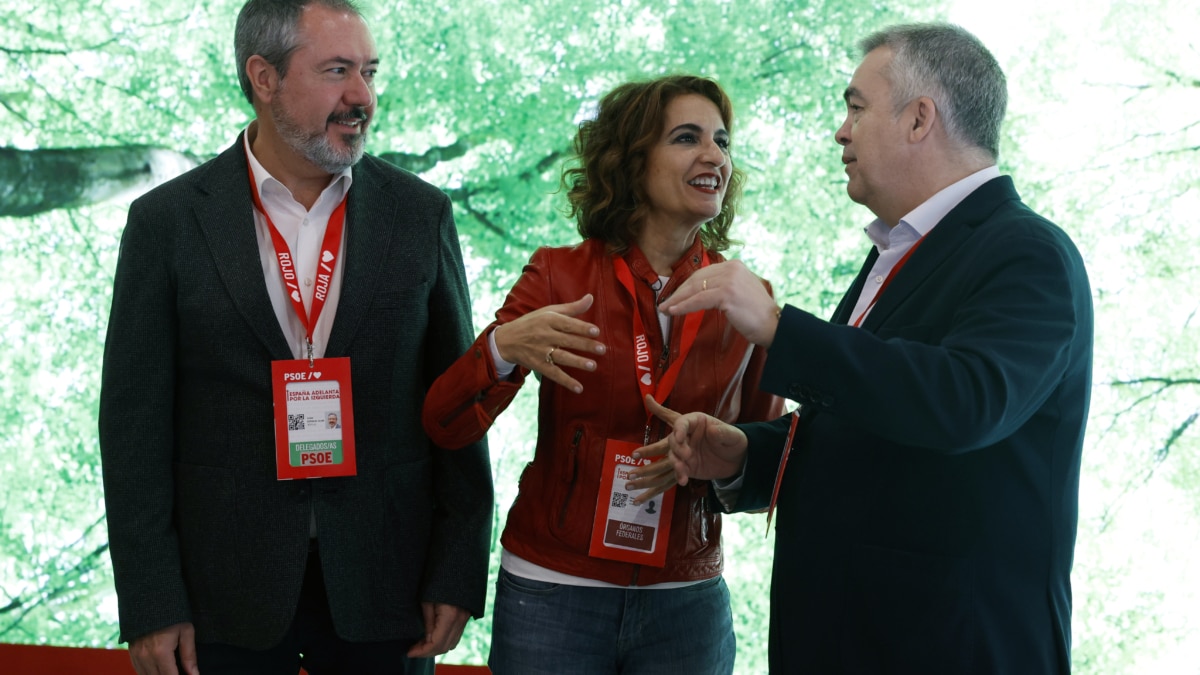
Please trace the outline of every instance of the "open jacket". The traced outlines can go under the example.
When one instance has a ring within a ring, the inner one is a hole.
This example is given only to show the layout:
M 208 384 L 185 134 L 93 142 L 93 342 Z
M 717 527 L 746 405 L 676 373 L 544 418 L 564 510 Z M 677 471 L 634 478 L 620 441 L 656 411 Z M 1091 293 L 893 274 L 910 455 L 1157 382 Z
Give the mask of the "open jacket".
M 246 156 L 241 138 L 215 159 L 147 193 L 132 204 L 121 244 L 105 351 L 99 422 L 107 514 L 122 641 L 177 623 L 193 622 L 197 640 L 263 650 L 281 640 L 295 615 L 310 547 L 310 522 L 315 515 L 330 612 L 338 635 L 353 642 L 416 638 L 425 633 L 421 602 L 448 602 L 480 616 L 484 608 L 493 504 L 490 466 L 484 442 L 447 453 L 423 434 L 419 418 L 426 387 L 469 345 L 471 327 L 467 286 L 449 200 L 436 188 L 368 154 L 355 166 L 346 211 L 345 272 L 325 356 L 351 358 L 358 475 L 314 480 L 277 480 L 270 362 L 294 358 L 270 301 L 256 238 Z
M 494 321 L 430 389 L 424 409 L 424 426 L 435 443 L 452 448 L 478 440 L 523 384 L 528 371 L 520 367 L 505 381 L 498 381 L 488 346 L 488 334 L 497 326 L 545 306 L 577 300 L 588 292 L 595 296 L 594 305 L 582 318 L 597 325 L 608 353 L 597 358 L 595 372 L 571 371 L 584 388 L 578 395 L 548 380 L 541 380 L 537 443 L 534 460 L 526 466 L 501 540 L 504 548 L 526 560 L 564 573 L 622 585 L 638 585 L 709 578 L 722 572 L 719 507 L 709 504 L 710 486 L 705 480 L 677 486 L 665 567 L 659 568 L 588 557 L 606 439 L 642 443 L 648 417 L 634 373 L 633 300 L 615 277 L 613 258 L 602 241 L 589 239 L 574 247 L 537 249 Z M 782 414 L 782 399 L 758 390 L 766 353 L 746 341 L 717 310 L 704 314 L 697 338 L 664 405 L 681 412 L 703 411 L 728 422 L 766 420 Z M 660 279 L 640 250 L 634 247 L 622 255 L 633 273 L 637 303 L 656 362 L 656 380 L 680 355 L 683 320 L 674 320 L 664 347 L 653 288 Z M 665 299 L 703 263 L 699 238 L 676 264 L 660 296 Z M 657 419 L 650 421 L 650 440 L 661 438 L 667 430 Z M 710 251 L 710 262 L 721 262 L 721 256 Z
M 804 410 L 778 498 L 771 605 L 770 670 L 776 673 L 1066 674 L 1070 672 L 1071 572 L 1077 524 L 1081 455 L 1091 387 L 1093 316 L 1090 288 L 1081 255 L 1065 233 L 1022 203 L 1009 177 L 1000 176 L 979 187 L 939 221 L 858 328 L 846 325 L 877 255 L 873 250 L 829 323 L 791 306 L 785 308 L 771 347 L 763 387 L 800 402 Z M 748 424 L 749 453 L 737 509 L 756 509 L 768 504 L 787 429 L 786 423 Z

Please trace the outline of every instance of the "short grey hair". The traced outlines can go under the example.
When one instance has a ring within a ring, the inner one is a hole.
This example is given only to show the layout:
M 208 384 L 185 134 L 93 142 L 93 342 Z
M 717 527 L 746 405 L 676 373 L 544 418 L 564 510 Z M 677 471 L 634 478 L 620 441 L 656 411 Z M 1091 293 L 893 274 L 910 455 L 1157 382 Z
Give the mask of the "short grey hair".
M 251 56 L 259 55 L 277 70 L 281 79 L 286 75 L 291 56 L 299 46 L 298 25 L 304 9 L 309 5 L 321 5 L 335 10 L 348 11 L 362 18 L 362 13 L 353 0 L 248 0 L 238 15 L 235 31 L 235 57 L 239 83 L 248 102 L 254 103 L 253 89 L 246 70 L 246 63 Z
M 953 140 L 986 151 L 993 161 L 998 158 L 1000 132 L 1007 106 L 1006 77 L 993 55 L 974 35 L 957 25 L 936 23 L 899 25 L 886 28 L 869 36 L 860 43 L 863 56 L 883 46 L 891 49 L 893 57 L 886 74 L 892 87 L 892 102 L 897 112 L 912 101 L 922 96 L 933 99 L 949 136 Z

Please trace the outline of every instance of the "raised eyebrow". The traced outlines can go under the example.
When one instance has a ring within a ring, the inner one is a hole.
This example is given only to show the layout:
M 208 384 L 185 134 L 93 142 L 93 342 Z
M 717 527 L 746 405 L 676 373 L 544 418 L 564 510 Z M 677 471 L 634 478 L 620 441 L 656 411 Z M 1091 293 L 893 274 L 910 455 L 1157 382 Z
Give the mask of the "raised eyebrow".
M 698 125 L 690 123 L 684 123 L 675 127 L 668 132 L 668 136 L 671 136 L 681 131 L 691 131 L 697 133 L 701 132 L 701 129 Z
M 685 123 L 677 126 L 669 131 L 667 135 L 672 136 L 678 132 L 686 130 L 695 133 L 702 133 L 703 131 L 702 127 L 693 123 Z M 720 128 L 714 131 L 714 136 L 721 135 L 728 136 L 727 130 L 723 128 Z
M 349 58 L 339 56 L 328 59 L 323 65 L 327 66 L 332 65 L 340 65 L 348 67 L 355 67 L 359 62 Z M 379 58 L 374 58 L 364 63 L 363 66 L 378 66 L 380 62 Z

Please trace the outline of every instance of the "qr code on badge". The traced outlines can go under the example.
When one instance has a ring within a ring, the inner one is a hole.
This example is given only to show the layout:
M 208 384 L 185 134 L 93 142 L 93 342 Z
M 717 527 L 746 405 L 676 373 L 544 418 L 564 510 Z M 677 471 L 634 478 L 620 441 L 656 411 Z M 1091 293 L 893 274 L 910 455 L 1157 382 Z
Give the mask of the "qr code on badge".
M 302 414 L 288 414 L 288 425 L 289 431 L 300 431 L 305 430 L 305 416 Z
M 614 508 L 624 508 L 627 506 L 629 499 L 629 495 L 624 493 L 614 492 L 612 495 L 611 506 Z

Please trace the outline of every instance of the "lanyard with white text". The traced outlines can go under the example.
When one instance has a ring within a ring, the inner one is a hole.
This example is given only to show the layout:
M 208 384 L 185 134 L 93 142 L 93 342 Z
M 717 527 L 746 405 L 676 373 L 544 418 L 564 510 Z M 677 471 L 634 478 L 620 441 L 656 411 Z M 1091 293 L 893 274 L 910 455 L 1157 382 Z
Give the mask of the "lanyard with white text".
M 312 337 L 316 324 L 325 304 L 342 242 L 347 195 L 334 210 L 329 219 L 323 241 L 319 261 L 318 283 L 312 298 L 312 312 L 310 317 L 304 307 L 295 269 L 294 258 L 286 241 L 273 223 L 261 201 L 252 169 L 250 169 L 250 180 L 253 202 L 256 208 L 266 221 L 273 243 L 277 261 L 293 307 L 304 325 L 306 333 L 307 357 L 312 368 L 314 364 Z
M 633 342 L 635 349 L 635 376 L 642 394 L 643 406 L 645 396 L 650 393 L 657 402 L 664 405 L 674 386 L 682 365 L 694 343 L 704 314 L 703 310 L 685 315 L 679 358 L 668 368 L 656 386 L 653 379 L 654 375 L 645 328 L 639 309 L 633 277 L 627 263 L 620 256 L 613 256 L 616 275 L 620 283 L 628 292 L 632 300 L 633 330 Z M 644 446 L 649 444 L 650 421 L 653 416 L 647 409 L 647 421 L 643 441 Z M 705 250 L 701 263 L 702 268 L 709 264 L 709 258 Z M 669 342 L 669 336 L 664 336 L 664 343 Z
M 859 327 L 865 316 L 871 309 L 891 282 L 894 277 L 903 266 L 924 239 L 924 237 L 920 237 L 897 262 L 890 271 L 870 302 L 852 325 L 855 327 Z

